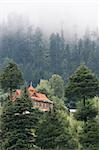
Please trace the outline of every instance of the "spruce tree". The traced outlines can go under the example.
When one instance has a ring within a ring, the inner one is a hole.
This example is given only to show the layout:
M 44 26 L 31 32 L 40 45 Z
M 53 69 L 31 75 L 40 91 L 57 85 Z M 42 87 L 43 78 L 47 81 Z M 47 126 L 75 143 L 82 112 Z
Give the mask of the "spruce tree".
M 82 131 L 79 135 L 79 137 L 78 135 L 79 141 L 83 149 L 84 150 L 98 150 L 99 146 L 99 130 L 98 125 L 99 127 L 99 123 L 96 118 L 96 117 L 98 113 L 98 112 L 95 106 L 94 106 L 92 101 L 89 100 L 87 101 L 85 107 L 81 102 L 78 108 L 76 113 L 74 115 L 76 119 L 80 121 L 84 121 Z
M 35 121 L 33 121 L 33 114 L 32 103 L 27 94 L 25 93 L 24 93 L 21 98 L 17 98 L 14 102 L 10 101 L 8 97 L 7 103 L 3 109 L 3 112 L 1 118 L 1 123 L 2 141 L 2 145 L 1 143 L 2 150 L 20 150 L 32 150 L 35 144 L 35 133 L 33 129 L 33 128 L 35 125 Z
M 62 68 L 61 69 L 62 56 L 63 48 L 62 41 L 63 41 L 60 35 L 58 34 L 60 33 L 52 33 L 50 37 L 50 46 L 49 48 L 50 52 L 49 50 L 51 60 L 50 63 L 50 65 L 52 73 L 56 73 L 56 74 L 60 73 Z
M 12 91 L 13 90 L 19 88 L 23 83 L 24 82 L 21 71 L 18 67 L 15 62 L 12 61 L 8 63 L 8 64 L 3 70 L 0 75 L 0 84 L 2 89 L 7 92 L 10 90 L 11 93 Z
M 81 134 L 80 132 L 79 138 L 79 141 L 82 146 L 82 150 L 99 150 L 99 123 L 94 119 L 87 121 L 85 125 L 84 123 L 83 129 Z
M 66 88 L 65 93 L 66 97 L 70 100 L 77 102 L 77 100 L 82 100 L 83 98 L 83 103 L 85 106 L 85 100 L 89 98 L 91 98 L 97 95 L 99 91 L 99 82 L 95 75 L 91 72 L 92 71 L 88 69 L 85 65 L 81 65 L 71 77 L 69 78 L 69 82 Z
M 79 103 L 77 107 L 77 110 L 74 115 L 75 118 L 80 121 L 86 121 L 84 122 L 91 120 L 95 118 L 98 112 L 95 106 L 94 106 L 92 101 L 91 100 L 87 100 L 85 107 L 82 102 Z
M 61 150 L 61 149 L 70 150 L 68 149 L 72 150 L 75 150 L 75 147 L 76 145 L 71 136 L 69 132 L 68 126 L 69 126 L 68 122 L 66 118 L 66 113 L 64 118 L 62 115 L 63 114 L 58 112 L 60 112 L 56 107 L 55 105 L 53 109 L 53 110 L 50 111 L 46 113 L 44 118 L 42 122 L 41 122 L 39 127 L 37 131 L 37 138 L 36 142 L 38 146 L 42 149 L 54 149 L 52 150 L 59 148 Z

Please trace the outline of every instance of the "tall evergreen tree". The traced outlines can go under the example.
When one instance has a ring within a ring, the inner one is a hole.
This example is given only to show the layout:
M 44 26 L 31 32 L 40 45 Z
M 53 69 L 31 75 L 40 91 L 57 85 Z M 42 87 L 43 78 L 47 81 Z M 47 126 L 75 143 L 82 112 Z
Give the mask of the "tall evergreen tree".
M 86 122 L 90 120 L 93 120 L 96 116 L 98 112 L 95 106 L 94 106 L 92 101 L 88 100 L 87 101 L 85 107 L 81 101 L 77 108 L 77 110 L 74 115 L 77 120 L 84 121 Z
M 91 98 L 97 95 L 99 91 L 99 82 L 95 75 L 91 72 L 92 71 L 88 69 L 85 65 L 81 65 L 76 71 L 69 79 L 69 82 L 66 88 L 65 95 L 66 93 L 66 97 L 70 100 L 74 100 L 75 101 L 83 99 L 83 102 L 85 106 L 85 100 L 89 98 Z
M 16 150 L 14 149 L 21 150 L 32 150 L 34 146 L 35 142 L 35 134 L 33 128 L 35 125 L 36 118 L 33 120 L 34 115 L 33 114 L 32 103 L 27 94 L 25 93 L 24 93 L 21 98 L 17 98 L 14 102 L 10 101 L 8 97 L 8 102 L 3 109 L 3 112 L 1 118 L 1 123 L 2 141 L 2 146 L 1 144 L 2 150 Z
M 53 150 L 57 148 L 61 149 L 70 150 L 68 149 L 74 150 L 76 145 L 75 144 L 75 143 L 72 138 L 69 132 L 68 126 L 68 122 L 66 118 L 66 113 L 65 116 L 61 113 L 59 113 L 58 109 L 54 106 L 53 110 L 50 111 L 46 113 L 44 119 L 41 123 L 37 131 L 37 142 L 36 140 L 37 145 L 43 149 L 53 149 Z
M 98 125 L 99 127 L 99 123 L 96 118 L 96 117 L 98 113 L 97 109 L 96 108 L 93 104 L 92 101 L 89 100 L 87 101 L 85 106 L 81 105 L 82 104 L 82 102 L 79 106 L 76 113 L 74 115 L 76 119 L 80 121 L 84 121 L 82 129 L 78 136 L 79 141 L 82 147 L 82 150 L 98 150 L 99 146 L 99 130 Z
M 3 72 L 1 72 L 0 77 L 0 82 L 1 88 L 5 91 L 9 91 L 9 89 L 11 93 L 12 91 L 13 90 L 19 88 L 24 82 L 21 71 L 15 63 L 16 62 L 9 62 L 7 66 L 4 68 Z
M 52 33 L 54 34 L 51 34 L 50 39 L 50 48 L 49 46 L 50 51 L 51 63 L 51 68 L 52 72 L 57 74 L 61 72 L 61 68 L 62 54 L 62 50 L 63 46 L 62 43 L 62 39 L 58 33 L 56 34 Z
M 68 43 L 64 49 L 63 57 L 62 58 L 62 63 L 61 61 L 62 65 L 62 72 L 63 72 L 62 76 L 67 83 L 67 80 L 70 75 L 72 71 L 73 64 L 72 63 L 72 59 L 71 55 L 72 57 L 71 52 L 70 46 Z
M 90 120 L 84 124 L 83 129 L 79 136 L 79 141 L 82 146 L 82 150 L 98 150 L 99 148 L 99 124 L 95 119 L 91 119 L 93 120 Z

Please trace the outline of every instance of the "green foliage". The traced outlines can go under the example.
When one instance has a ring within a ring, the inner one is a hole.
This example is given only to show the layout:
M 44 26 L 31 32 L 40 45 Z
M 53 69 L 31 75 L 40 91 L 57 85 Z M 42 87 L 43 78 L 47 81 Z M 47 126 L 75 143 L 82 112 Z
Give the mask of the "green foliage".
M 37 131 L 37 142 L 36 140 L 37 145 L 43 149 L 58 149 L 56 148 L 64 149 L 64 148 L 68 150 L 71 149 L 71 150 L 73 149 L 74 150 L 75 148 L 75 143 L 72 138 L 69 132 L 68 127 L 68 122 L 66 118 L 66 113 L 64 116 L 62 112 L 61 114 L 59 110 L 58 112 L 58 109 L 54 106 L 53 110 L 50 111 L 46 113 L 44 119 L 41 123 Z M 71 144 L 72 142 L 72 146 Z
M 96 108 L 98 112 L 98 117 L 97 115 L 99 121 L 99 97 L 94 97 L 93 100 L 94 105 Z
M 54 102 L 53 98 L 59 99 L 63 101 L 64 99 L 64 82 L 61 77 L 61 76 L 55 74 L 48 80 L 41 80 L 39 84 L 38 83 L 36 90 L 37 88 L 37 91 L 45 94 L 50 98 L 48 99 L 52 99 Z
M 53 90 L 54 92 L 54 96 L 56 96 L 60 98 L 63 98 L 64 96 L 64 82 L 61 76 L 60 76 L 56 74 L 52 75 L 52 76 L 49 80 L 49 84 Z
M 97 95 L 99 91 L 99 82 L 95 75 L 84 65 L 81 65 L 76 71 L 69 79 L 69 82 L 66 88 L 65 94 L 68 99 L 71 100 L 75 101 L 83 99 L 84 101 L 84 106 L 85 104 L 85 99 L 91 98 Z
M 80 149 L 81 147 L 81 146 L 79 142 L 79 132 L 81 135 L 82 125 L 83 127 L 83 122 L 79 121 L 74 118 L 74 114 L 70 113 L 67 117 L 67 119 L 69 122 L 69 130 L 71 135 L 74 140 L 75 138 L 76 145 L 77 143 L 77 148 L 75 149 L 80 150 L 82 149 Z
M 96 108 L 93 104 L 93 101 L 92 103 L 89 99 L 86 103 L 85 107 L 81 101 L 77 108 L 77 110 L 74 115 L 76 119 L 82 121 L 86 121 L 84 122 L 91 120 L 95 118 L 98 112 Z
M 0 68 L 4 62 L 6 58 L 12 59 L 20 66 L 23 71 L 25 80 L 28 81 L 33 80 L 36 86 L 40 79 L 44 79 L 48 80 L 52 74 L 60 74 L 66 83 L 68 78 L 81 63 L 84 63 L 95 72 L 99 78 L 99 40 L 96 35 L 93 42 L 91 38 L 86 36 L 80 39 L 67 42 L 69 40 L 64 38 L 64 33 L 55 33 L 51 34 L 50 38 L 45 37 L 40 29 L 35 30 L 29 25 L 25 26 L 21 24 L 12 32 L 8 29 L 8 25 L 2 26 L 2 32 L 0 38 Z M 91 107 L 90 103 L 86 101 L 85 108 L 83 105 L 79 106 L 77 113 L 78 120 L 83 120 L 86 115 L 88 122 L 86 123 L 87 133 L 83 130 L 84 134 L 78 133 L 77 129 L 81 130 L 83 123 L 75 120 L 71 115 L 67 117 L 67 111 L 63 101 L 64 100 L 63 83 L 55 80 L 53 80 L 49 86 L 49 81 L 39 82 L 41 83 L 37 86 L 37 90 L 47 95 L 58 107 L 58 111 L 54 116 L 54 112 L 48 112 L 44 114 L 35 109 L 31 112 L 32 116 L 32 123 L 28 124 L 28 117 L 24 118 L 20 120 L 18 113 L 21 112 L 20 99 L 17 100 L 19 101 L 14 103 L 8 102 L 3 111 L 4 119 L 9 121 L 5 121 L 3 125 L 4 127 L 4 136 L 11 139 L 16 139 L 18 136 L 18 143 L 19 145 L 23 144 L 26 146 L 25 150 L 31 148 L 27 148 L 29 138 L 24 144 L 25 135 L 25 130 L 22 134 L 16 130 L 11 130 L 11 129 L 16 129 L 15 126 L 18 127 L 18 125 L 24 127 L 23 120 L 27 126 L 31 125 L 32 129 L 33 140 L 33 144 L 35 144 L 35 133 L 37 129 L 37 133 L 41 132 L 40 138 L 44 136 L 45 140 L 49 140 L 49 145 L 51 145 L 51 141 L 46 131 L 50 134 L 49 135 L 54 134 L 53 137 L 55 140 L 55 150 L 66 150 L 66 147 L 60 146 L 62 142 L 61 139 L 70 137 L 70 144 L 74 147 L 71 141 L 71 136 L 78 142 L 78 135 L 82 135 L 80 142 L 82 145 L 84 150 L 96 150 L 95 145 L 95 138 L 97 143 L 99 138 L 95 137 L 96 133 L 98 133 L 98 127 L 96 122 L 92 123 L 92 118 L 96 117 L 98 123 L 99 123 L 99 112 L 96 116 L 95 109 Z M 81 68 L 79 73 L 74 76 L 75 77 L 70 77 L 70 87 L 66 89 L 66 95 L 69 101 L 69 102 L 73 102 L 84 99 L 87 99 L 96 95 L 97 95 L 97 80 L 95 76 L 89 71 L 87 69 Z M 7 75 L 12 77 L 7 78 L 9 82 L 4 82 L 2 88 L 7 91 L 9 90 L 13 78 L 14 80 L 13 89 L 19 88 L 21 84 L 16 79 L 17 70 L 12 69 L 16 72 L 14 77 L 9 68 L 6 74 Z M 6 99 L 7 94 L 1 92 L 0 95 L 1 99 L 0 100 L 1 102 L 5 100 L 10 101 Z M 93 100 L 98 111 L 99 109 L 98 104 L 98 100 Z M 95 134 L 91 134 L 90 130 L 96 130 L 97 127 L 97 130 Z M 26 102 L 22 102 L 22 105 L 28 109 Z M 4 145 L 9 145 L 9 141 L 5 140 Z M 92 141 L 87 137 L 93 136 Z M 36 145 L 34 149 L 40 149 Z M 20 149 L 17 144 L 17 150 L 21 150 Z M 59 145 L 56 143 L 59 139 Z M 88 142 L 89 146 L 87 148 L 86 146 Z M 67 118 L 69 118 L 69 122 L 68 124 Z M 45 116 L 45 119 L 40 115 Z M 55 132 L 48 132 L 53 131 L 55 128 Z M 15 143 L 15 140 L 10 142 Z M 12 124 L 13 119 L 15 123 Z M 10 70 L 11 74 L 8 74 Z M 22 116 L 26 116 L 24 113 Z M 91 143 L 93 142 L 93 148 Z M 13 146 L 11 149 L 15 149 Z M 54 122 L 56 118 L 56 123 Z M 42 134 L 44 130 L 44 135 Z M 25 109 L 22 109 L 23 112 Z M 56 138 L 57 133 L 58 137 Z M 17 114 L 14 116 L 13 114 Z M 5 132 L 10 131 L 12 132 Z M 50 149 L 54 148 L 47 148 Z M 19 80 L 19 74 L 18 77 Z M 67 133 L 70 132 L 70 134 Z M 47 145 L 47 143 L 44 144 Z
M 47 79 L 53 74 L 58 74 L 62 76 L 66 82 L 68 78 L 81 63 L 84 63 L 95 72 L 98 77 L 99 77 L 99 47 L 98 42 L 99 44 L 98 34 L 94 35 L 94 41 L 92 41 L 90 36 L 87 36 L 81 37 L 78 40 L 71 36 L 71 40 L 64 36 L 64 32 L 58 33 L 53 33 L 49 36 L 47 35 L 38 28 L 34 29 L 33 26 L 27 23 L 20 21 L 21 23 L 20 25 L 19 23 L 20 17 L 15 20 L 18 25 L 19 26 L 15 25 L 14 30 L 13 29 L 14 24 L 13 23 L 14 21 L 10 17 L 10 25 L 6 23 L 5 26 L 0 25 L 2 29 L 0 41 L 0 68 L 2 67 L 4 62 L 6 58 L 11 59 L 12 59 L 20 66 L 24 73 L 24 77 L 26 81 L 34 80 L 36 86 L 36 84 L 37 84 L 41 78 L 43 79 Z M 17 20 L 18 20 L 18 24 L 16 21 Z M 9 27 L 11 27 L 10 29 L 9 31 Z M 88 34 L 91 35 L 91 33 Z
M 99 40 L 98 41 L 98 36 L 95 36 L 94 41 L 90 40 L 92 38 L 89 36 L 85 36 L 77 40 L 73 38 L 75 40 L 71 40 L 67 42 L 67 40 L 64 36 L 64 34 L 62 30 L 61 34 L 57 33 L 52 33 L 49 37 L 39 29 L 38 28 L 34 30 L 32 26 L 26 23 L 24 27 L 24 23 L 19 24 L 18 22 L 18 26 L 14 27 L 14 31 L 11 32 L 11 29 L 13 29 L 14 24 L 10 24 L 10 27 L 13 27 L 9 30 L 9 25 L 7 24 L 4 26 L 2 26 L 1 40 L 0 49 L 0 67 L 2 67 L 3 63 L 6 58 L 15 60 L 16 63 L 20 65 L 24 73 L 24 77 L 27 81 L 34 80 L 35 83 L 38 83 L 41 78 L 44 79 L 48 79 L 52 74 L 56 73 L 61 75 L 66 82 L 68 78 L 80 64 L 84 62 L 86 64 L 99 76 L 99 68 L 98 70 L 99 62 L 98 60 L 99 56 L 99 48 L 98 44 Z M 20 20 L 20 18 L 17 19 Z M 89 35 L 91 35 L 90 32 Z
M 50 43 L 49 48 L 50 52 L 49 50 L 51 60 L 50 65 L 51 63 L 51 68 L 50 68 L 53 73 L 60 74 L 60 73 L 62 70 L 62 63 L 61 63 L 63 60 L 63 54 L 65 46 L 64 42 L 64 38 L 63 34 L 61 35 L 58 33 L 52 33 L 50 37 Z
M 6 101 L 5 101 L 8 96 L 8 93 L 4 93 L 4 92 L 1 88 L 0 90 L 0 105 L 3 106 Z
M 92 119 L 93 120 L 89 120 L 85 125 L 84 123 L 83 129 L 81 134 L 80 132 L 79 139 L 79 140 L 82 146 L 83 150 L 98 150 L 99 148 L 99 124 L 96 120 Z
M 48 97 L 52 97 L 50 96 L 54 95 L 53 88 L 52 90 L 50 84 L 49 86 L 49 81 L 47 80 L 40 80 L 40 82 L 37 86 L 36 88 L 38 92 L 40 92 L 47 95 Z
M 20 85 L 24 84 L 23 83 L 23 79 L 22 74 L 20 70 L 14 62 L 9 62 L 8 64 L 4 69 L 0 76 L 0 82 L 1 88 L 5 91 L 11 90 L 12 92 L 12 90 L 20 87 Z
M 85 150 L 85 149 L 88 150 L 98 150 L 99 146 L 99 127 L 98 129 L 99 123 L 97 117 L 96 117 L 98 113 L 98 111 L 94 103 L 93 98 L 92 100 L 88 100 L 86 101 L 86 105 L 84 106 L 82 102 L 80 102 L 77 108 L 77 110 L 74 115 L 75 118 L 79 121 L 83 121 L 83 123 L 81 127 L 83 128 L 81 129 L 80 129 L 78 134 L 78 138 L 80 145 L 80 147 L 83 147 L 80 149 Z
M 32 107 L 32 103 L 30 99 L 29 99 L 27 94 L 25 93 L 24 93 L 21 98 L 17 98 L 16 101 L 13 102 L 8 99 L 8 102 L 3 109 L 3 112 L 1 118 L 1 126 L 2 138 L 2 142 L 1 144 L 2 150 L 9 150 L 7 149 L 13 150 L 17 149 L 18 150 L 22 149 L 22 150 L 26 149 L 25 150 L 31 149 L 32 150 L 35 143 L 35 132 L 32 131 L 32 128 L 35 127 L 36 117 L 34 117 L 35 112 L 34 114 Z
M 60 110 L 62 113 L 62 111 L 66 113 L 68 113 L 68 109 L 65 105 L 63 99 L 59 98 L 56 96 L 51 96 L 51 99 L 56 106 L 57 106 L 59 112 Z

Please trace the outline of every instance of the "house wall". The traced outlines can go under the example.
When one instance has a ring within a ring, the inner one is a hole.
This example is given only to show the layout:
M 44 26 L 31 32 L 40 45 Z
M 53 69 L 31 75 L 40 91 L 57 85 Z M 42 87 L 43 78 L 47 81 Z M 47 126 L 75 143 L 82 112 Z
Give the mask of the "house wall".
M 34 99 L 33 103 L 33 107 L 36 108 L 41 109 L 39 110 L 48 111 L 51 107 L 52 109 L 52 104 L 43 102 L 35 101 Z

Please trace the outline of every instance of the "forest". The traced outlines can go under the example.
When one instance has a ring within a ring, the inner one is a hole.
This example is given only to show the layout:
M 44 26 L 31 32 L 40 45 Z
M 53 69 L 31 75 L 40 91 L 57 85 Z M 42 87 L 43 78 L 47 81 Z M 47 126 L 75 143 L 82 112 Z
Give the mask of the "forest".
M 87 28 L 85 32 L 85 34 L 80 37 L 77 34 L 75 30 L 75 34 L 71 35 L 71 39 L 64 31 L 64 29 L 60 29 L 59 33 L 54 33 L 48 34 L 44 32 L 44 29 L 37 28 L 32 25 L 29 24 L 21 21 L 20 18 L 14 19 L 15 18 L 10 18 L 7 23 L 3 24 L 1 24 L 0 29 L 0 68 L 3 68 L 2 67 L 8 59 L 13 59 L 23 71 L 24 78 L 28 84 L 32 79 L 35 87 L 40 80 L 41 79 L 49 79 L 53 74 L 57 74 L 61 75 L 65 82 L 67 82 L 68 78 L 76 69 L 80 64 L 84 64 L 87 66 L 99 77 L 99 34 L 97 30 L 93 31 L 91 31 Z M 18 22 L 22 22 L 19 25 Z M 15 23 L 12 21 L 15 20 Z
M 45 94 L 53 103 L 53 107 L 47 111 L 42 111 L 38 108 L 33 108 L 32 100 L 30 98 L 26 88 L 25 82 L 23 78 L 21 70 L 18 67 L 16 63 L 11 61 L 6 66 L 2 71 L 0 75 L 0 88 L 1 86 L 0 95 L 0 140 L 1 150 L 44 150 L 99 150 L 99 96 L 98 98 L 99 92 L 99 81 L 89 68 L 84 65 L 79 66 L 77 69 L 69 79 L 68 84 L 65 85 L 64 81 L 60 75 L 54 74 L 52 76 L 49 80 L 41 80 L 38 84 L 36 88 L 37 91 Z M 11 99 L 14 92 L 18 88 L 24 89 L 23 90 L 22 96 L 18 97 L 17 96 L 15 100 Z M 75 102 L 76 107 L 75 112 L 72 112 L 68 104 Z
M 62 28 L 59 33 L 52 33 L 51 35 L 47 35 L 42 29 L 38 28 L 34 28 L 30 25 L 14 23 L 10 21 L 6 24 L 1 25 L 0 30 L 0 150 L 99 150 L 99 34 L 95 31 L 91 32 L 87 29 L 84 36 L 78 38 L 77 33 L 70 38 L 65 36 L 67 35 Z M 32 102 L 30 98 L 26 89 L 29 85 L 31 81 L 38 92 L 45 94 L 53 103 L 53 108 L 48 111 L 44 112 L 39 110 L 32 107 Z M 20 97 L 17 97 L 15 101 L 12 100 L 12 94 L 18 89 L 22 89 L 24 91 Z M 71 112 L 72 108 L 76 112 Z

